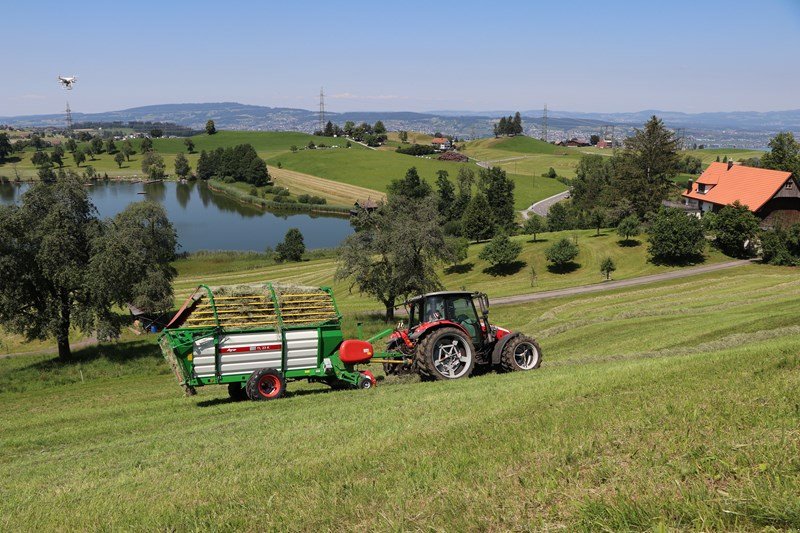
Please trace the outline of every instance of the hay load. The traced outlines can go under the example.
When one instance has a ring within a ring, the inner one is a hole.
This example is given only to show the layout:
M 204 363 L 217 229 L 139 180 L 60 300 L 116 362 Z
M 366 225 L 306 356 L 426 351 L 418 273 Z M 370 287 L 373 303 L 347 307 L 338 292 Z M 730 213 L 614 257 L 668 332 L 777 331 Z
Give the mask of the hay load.
M 186 328 L 219 327 L 228 329 L 269 328 L 281 325 L 292 326 L 312 325 L 333 321 L 338 322 L 340 318 L 329 289 L 281 283 L 266 283 L 232 285 L 209 288 L 201 287 L 194 293 L 174 318 L 171 324 Z

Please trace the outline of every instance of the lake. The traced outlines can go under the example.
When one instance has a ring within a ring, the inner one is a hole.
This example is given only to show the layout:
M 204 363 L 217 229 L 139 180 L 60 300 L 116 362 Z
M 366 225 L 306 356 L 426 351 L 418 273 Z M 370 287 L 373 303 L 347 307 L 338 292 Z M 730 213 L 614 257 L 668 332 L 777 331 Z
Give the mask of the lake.
M 305 213 L 277 214 L 240 203 L 223 194 L 212 192 L 202 181 L 183 184 L 175 182 L 152 183 L 110 182 L 97 181 L 90 189 L 91 198 L 97 209 L 101 218 L 112 217 L 123 210 L 130 203 L 146 199 L 155 201 L 163 205 L 177 232 L 181 252 L 204 250 L 243 250 L 262 251 L 268 246 L 273 247 L 281 241 L 289 228 L 298 228 L 302 233 L 308 249 L 332 247 L 339 245 L 353 230 L 347 218 L 312 215 Z M 29 184 L 0 183 L 0 204 L 11 204 L 19 201 Z

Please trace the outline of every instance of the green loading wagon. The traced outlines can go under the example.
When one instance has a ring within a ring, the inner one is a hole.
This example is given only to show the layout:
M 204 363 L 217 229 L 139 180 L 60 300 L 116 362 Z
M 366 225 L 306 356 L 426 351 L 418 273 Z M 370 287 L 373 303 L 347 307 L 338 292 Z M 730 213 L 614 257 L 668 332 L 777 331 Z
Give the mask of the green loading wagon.
M 374 354 L 371 343 L 358 340 L 344 340 L 341 329 L 341 316 L 330 288 L 306 287 L 268 283 L 252 285 L 211 288 L 204 285 L 199 286 L 167 325 L 159 340 L 163 355 L 173 369 L 180 384 L 188 394 L 194 394 L 196 387 L 213 384 L 227 384 L 229 393 L 233 399 L 267 400 L 281 397 L 285 391 L 287 380 L 303 379 L 325 383 L 335 388 L 369 388 L 375 385 L 375 377 L 367 370 L 359 371 L 357 366 L 368 363 Z

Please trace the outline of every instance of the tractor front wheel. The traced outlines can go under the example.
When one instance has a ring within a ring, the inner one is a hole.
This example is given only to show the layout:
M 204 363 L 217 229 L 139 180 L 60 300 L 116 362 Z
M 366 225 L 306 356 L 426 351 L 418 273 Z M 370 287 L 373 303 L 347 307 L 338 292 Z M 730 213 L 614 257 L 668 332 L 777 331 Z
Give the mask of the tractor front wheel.
M 272 369 L 260 369 L 253 372 L 246 385 L 247 397 L 254 401 L 263 401 L 281 398 L 285 393 L 286 387 L 286 383 L 282 374 L 276 370 Z
M 503 348 L 501 356 L 501 365 L 504 370 L 511 371 L 525 371 L 540 368 L 542 357 L 541 349 L 536 341 L 529 337 L 520 335 L 510 340 Z
M 420 375 L 424 379 L 446 380 L 467 377 L 472 373 L 475 363 L 475 351 L 471 339 L 460 329 L 453 327 L 442 327 L 425 336 L 418 345 L 415 356 L 415 364 Z

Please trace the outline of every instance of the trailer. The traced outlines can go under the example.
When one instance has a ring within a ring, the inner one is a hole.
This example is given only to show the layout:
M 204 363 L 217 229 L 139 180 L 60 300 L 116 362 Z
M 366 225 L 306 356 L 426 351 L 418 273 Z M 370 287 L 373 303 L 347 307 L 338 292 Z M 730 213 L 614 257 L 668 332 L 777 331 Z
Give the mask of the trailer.
M 359 365 L 369 364 L 374 352 L 371 342 L 353 339 L 343 340 L 340 315 L 330 287 L 309 287 L 272 283 L 255 284 L 211 288 L 202 284 L 195 290 L 163 330 L 159 342 L 163 355 L 172 368 L 180 384 L 188 395 L 195 395 L 197 387 L 215 384 L 227 385 L 229 394 L 235 400 L 272 400 L 284 396 L 287 381 L 297 380 L 324 383 L 334 388 L 372 388 L 376 382 L 370 370 L 358 370 Z

